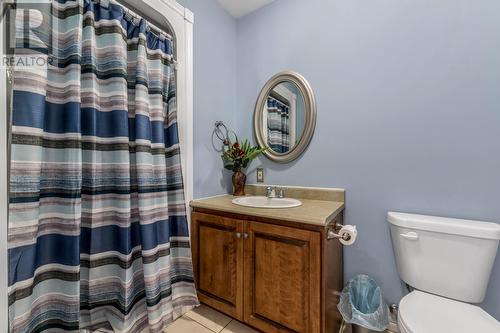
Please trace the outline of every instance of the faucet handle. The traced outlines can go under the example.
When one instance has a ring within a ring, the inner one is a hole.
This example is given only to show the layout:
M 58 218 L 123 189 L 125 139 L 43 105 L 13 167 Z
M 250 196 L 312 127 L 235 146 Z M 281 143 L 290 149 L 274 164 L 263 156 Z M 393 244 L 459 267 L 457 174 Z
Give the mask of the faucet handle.
M 285 189 L 281 187 L 277 187 L 275 191 L 276 191 L 276 196 L 279 198 L 284 198 L 285 194 Z
M 272 198 L 276 196 L 276 189 L 271 186 L 267 186 L 269 187 L 266 187 L 266 197 L 268 198 Z

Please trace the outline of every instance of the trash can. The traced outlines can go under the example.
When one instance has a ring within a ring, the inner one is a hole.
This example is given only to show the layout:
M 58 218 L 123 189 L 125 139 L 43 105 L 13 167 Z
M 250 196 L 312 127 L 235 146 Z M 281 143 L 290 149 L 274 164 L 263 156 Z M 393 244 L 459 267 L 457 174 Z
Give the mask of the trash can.
M 375 280 L 366 275 L 359 275 L 349 281 L 345 288 L 341 292 L 339 304 L 337 306 L 345 322 L 352 324 L 352 333 L 359 333 L 380 332 L 386 330 L 389 324 L 389 310 L 388 306 L 383 299 L 381 291 Z

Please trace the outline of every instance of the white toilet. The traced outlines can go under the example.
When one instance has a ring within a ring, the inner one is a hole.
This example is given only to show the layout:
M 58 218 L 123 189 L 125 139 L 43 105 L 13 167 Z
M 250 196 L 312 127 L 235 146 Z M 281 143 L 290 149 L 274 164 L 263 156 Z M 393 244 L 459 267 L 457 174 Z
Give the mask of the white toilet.
M 399 304 L 398 321 L 399 330 L 404 333 L 500 333 L 500 323 L 479 307 L 468 303 L 479 303 L 483 301 L 497 252 L 500 238 L 500 224 L 448 218 L 389 212 L 387 217 L 390 227 L 397 267 L 402 280 L 414 290 L 404 297 Z

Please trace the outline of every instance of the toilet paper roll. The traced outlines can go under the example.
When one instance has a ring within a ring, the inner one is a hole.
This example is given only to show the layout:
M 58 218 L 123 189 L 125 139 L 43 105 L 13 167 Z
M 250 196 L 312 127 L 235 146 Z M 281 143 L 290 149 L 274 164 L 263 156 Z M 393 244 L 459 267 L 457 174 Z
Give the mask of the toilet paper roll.
M 338 233 L 338 234 L 343 237 L 341 238 L 340 239 L 341 244 L 346 245 L 351 245 L 356 241 L 357 235 L 357 231 L 356 226 L 350 225 L 346 225 L 342 227 Z M 344 237 L 347 235 L 348 237 Z

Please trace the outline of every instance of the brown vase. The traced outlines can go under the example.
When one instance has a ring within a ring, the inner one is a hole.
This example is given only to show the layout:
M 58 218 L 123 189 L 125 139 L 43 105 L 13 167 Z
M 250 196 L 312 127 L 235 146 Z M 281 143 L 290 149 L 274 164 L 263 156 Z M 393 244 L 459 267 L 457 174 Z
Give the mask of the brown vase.
M 235 171 L 233 174 L 232 178 L 233 186 L 233 195 L 236 196 L 244 196 L 245 194 L 246 175 L 241 171 Z

